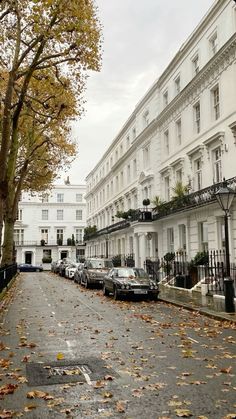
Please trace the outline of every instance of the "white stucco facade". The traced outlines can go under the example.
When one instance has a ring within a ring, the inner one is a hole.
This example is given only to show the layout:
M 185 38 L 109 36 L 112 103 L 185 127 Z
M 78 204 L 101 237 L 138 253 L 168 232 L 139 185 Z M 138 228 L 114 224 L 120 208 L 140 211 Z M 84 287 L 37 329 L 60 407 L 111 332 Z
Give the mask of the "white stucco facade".
M 84 246 L 83 239 L 86 220 L 85 185 L 72 185 L 66 181 L 64 185 L 54 185 L 51 190 L 42 194 L 37 194 L 31 195 L 27 193 L 23 193 L 19 204 L 18 219 L 15 224 L 14 235 L 16 250 L 17 263 L 42 263 L 43 259 L 48 259 L 56 260 L 62 257 L 68 257 L 75 260 L 84 255 Z M 74 243 L 70 242 L 74 240 Z
M 137 105 L 133 113 L 128 117 L 127 121 L 100 160 L 86 178 L 87 225 L 96 225 L 101 234 L 87 241 L 86 251 L 88 255 L 105 255 L 107 247 L 109 255 L 134 253 L 136 265 L 142 266 L 146 258 L 162 257 L 166 252 L 182 250 L 187 252 L 188 258 L 192 258 L 198 251 L 222 249 L 224 245 L 223 214 L 215 201 L 191 209 L 170 213 L 164 217 L 157 217 L 151 222 L 133 221 L 127 224 L 127 228 L 115 229 L 115 224 L 120 220 L 115 215 L 119 211 L 142 208 L 144 199 L 149 198 L 151 202 L 157 196 L 167 203 L 174 195 L 173 189 L 178 181 L 189 187 L 189 193 L 196 193 L 220 183 L 226 177 L 231 187 L 235 187 L 236 131 L 236 13 L 235 1 L 230 0 L 221 0 L 215 2 L 212 7 L 180 49 L 163 73 Z M 235 260 L 236 250 L 236 200 L 231 209 L 231 216 L 229 220 L 231 257 Z M 106 231 L 106 227 L 113 226 Z

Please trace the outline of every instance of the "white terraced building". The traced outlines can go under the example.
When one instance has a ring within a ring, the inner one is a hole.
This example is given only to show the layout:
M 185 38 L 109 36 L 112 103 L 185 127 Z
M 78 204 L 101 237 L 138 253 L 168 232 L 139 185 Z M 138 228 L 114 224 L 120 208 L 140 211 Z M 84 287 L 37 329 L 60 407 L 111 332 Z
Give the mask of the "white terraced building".
M 134 254 L 135 265 L 142 266 L 147 258 L 152 259 L 163 256 L 168 252 L 185 251 L 189 260 L 199 251 L 223 249 L 225 245 L 224 228 L 224 214 L 215 200 L 214 194 L 224 177 L 233 189 L 236 183 L 236 6 L 233 0 L 220 0 L 215 2 L 193 32 L 179 50 L 165 70 L 140 101 L 100 160 L 86 178 L 87 225 L 97 227 L 97 234 L 87 237 L 86 255 L 90 256 L 99 255 L 123 255 Z M 140 215 L 137 219 L 125 220 L 116 217 L 117 212 L 125 212 L 131 209 L 139 209 L 143 207 L 143 200 L 148 198 L 151 202 L 147 209 L 151 210 L 155 196 L 171 204 L 158 212 L 152 212 L 152 220 Z M 236 252 L 236 198 L 230 210 L 229 227 L 229 241 L 231 260 L 235 260 Z M 177 201 L 173 204 L 174 188 L 177 184 L 189 187 L 189 201 Z
M 31 195 L 27 193 L 23 193 L 19 202 L 18 219 L 15 224 L 14 233 L 14 237 L 17 263 L 25 263 L 40 264 L 45 261 L 56 260 L 66 257 L 76 260 L 84 257 L 85 247 L 83 240 L 86 221 L 85 185 L 71 185 L 68 178 L 64 185 L 56 185 L 47 193 Z

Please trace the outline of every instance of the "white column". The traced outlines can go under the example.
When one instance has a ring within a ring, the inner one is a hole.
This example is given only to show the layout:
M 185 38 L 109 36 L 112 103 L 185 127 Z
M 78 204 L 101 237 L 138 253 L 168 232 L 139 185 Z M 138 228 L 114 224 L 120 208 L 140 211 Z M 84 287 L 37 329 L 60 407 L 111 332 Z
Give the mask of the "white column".
M 146 240 L 145 233 L 139 235 L 139 248 L 140 252 L 139 259 L 139 263 L 138 267 L 142 268 L 144 267 L 144 263 L 146 259 Z
M 133 242 L 134 248 L 134 252 L 135 262 L 135 266 L 138 267 L 139 265 L 139 241 L 138 234 L 134 234 L 134 244 Z

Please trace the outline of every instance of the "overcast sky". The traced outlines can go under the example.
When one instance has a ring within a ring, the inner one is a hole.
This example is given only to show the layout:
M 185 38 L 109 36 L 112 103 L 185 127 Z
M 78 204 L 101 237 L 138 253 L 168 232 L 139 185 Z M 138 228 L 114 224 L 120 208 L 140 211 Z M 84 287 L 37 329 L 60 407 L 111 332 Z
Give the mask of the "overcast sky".
M 103 62 L 101 72 L 91 74 L 88 80 L 85 96 L 87 102 L 85 106 L 86 111 L 82 119 L 74 123 L 72 133 L 78 144 L 79 154 L 72 166 L 61 178 L 57 183 L 62 183 L 68 175 L 72 184 L 85 183 L 85 178 L 97 163 L 132 112 L 139 101 L 144 95 L 148 89 L 161 74 L 187 38 L 192 32 L 215 0 L 178 0 L 174 1 L 158 0 L 96 0 L 99 11 L 99 17 L 103 27 Z

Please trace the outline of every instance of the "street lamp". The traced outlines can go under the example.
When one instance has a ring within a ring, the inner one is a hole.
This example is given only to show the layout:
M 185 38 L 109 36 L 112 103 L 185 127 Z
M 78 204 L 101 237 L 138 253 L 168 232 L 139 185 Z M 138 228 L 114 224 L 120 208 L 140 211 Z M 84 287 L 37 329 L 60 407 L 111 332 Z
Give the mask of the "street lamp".
M 224 214 L 225 241 L 225 250 L 226 270 L 225 268 L 226 273 L 226 277 L 224 280 L 225 304 L 225 308 L 226 312 L 235 312 L 234 301 L 234 292 L 233 281 L 230 277 L 230 264 L 229 245 L 228 222 L 229 212 L 235 195 L 235 191 L 227 186 L 227 183 L 224 177 L 222 185 L 215 194 L 215 196 L 220 207 L 223 210 Z

